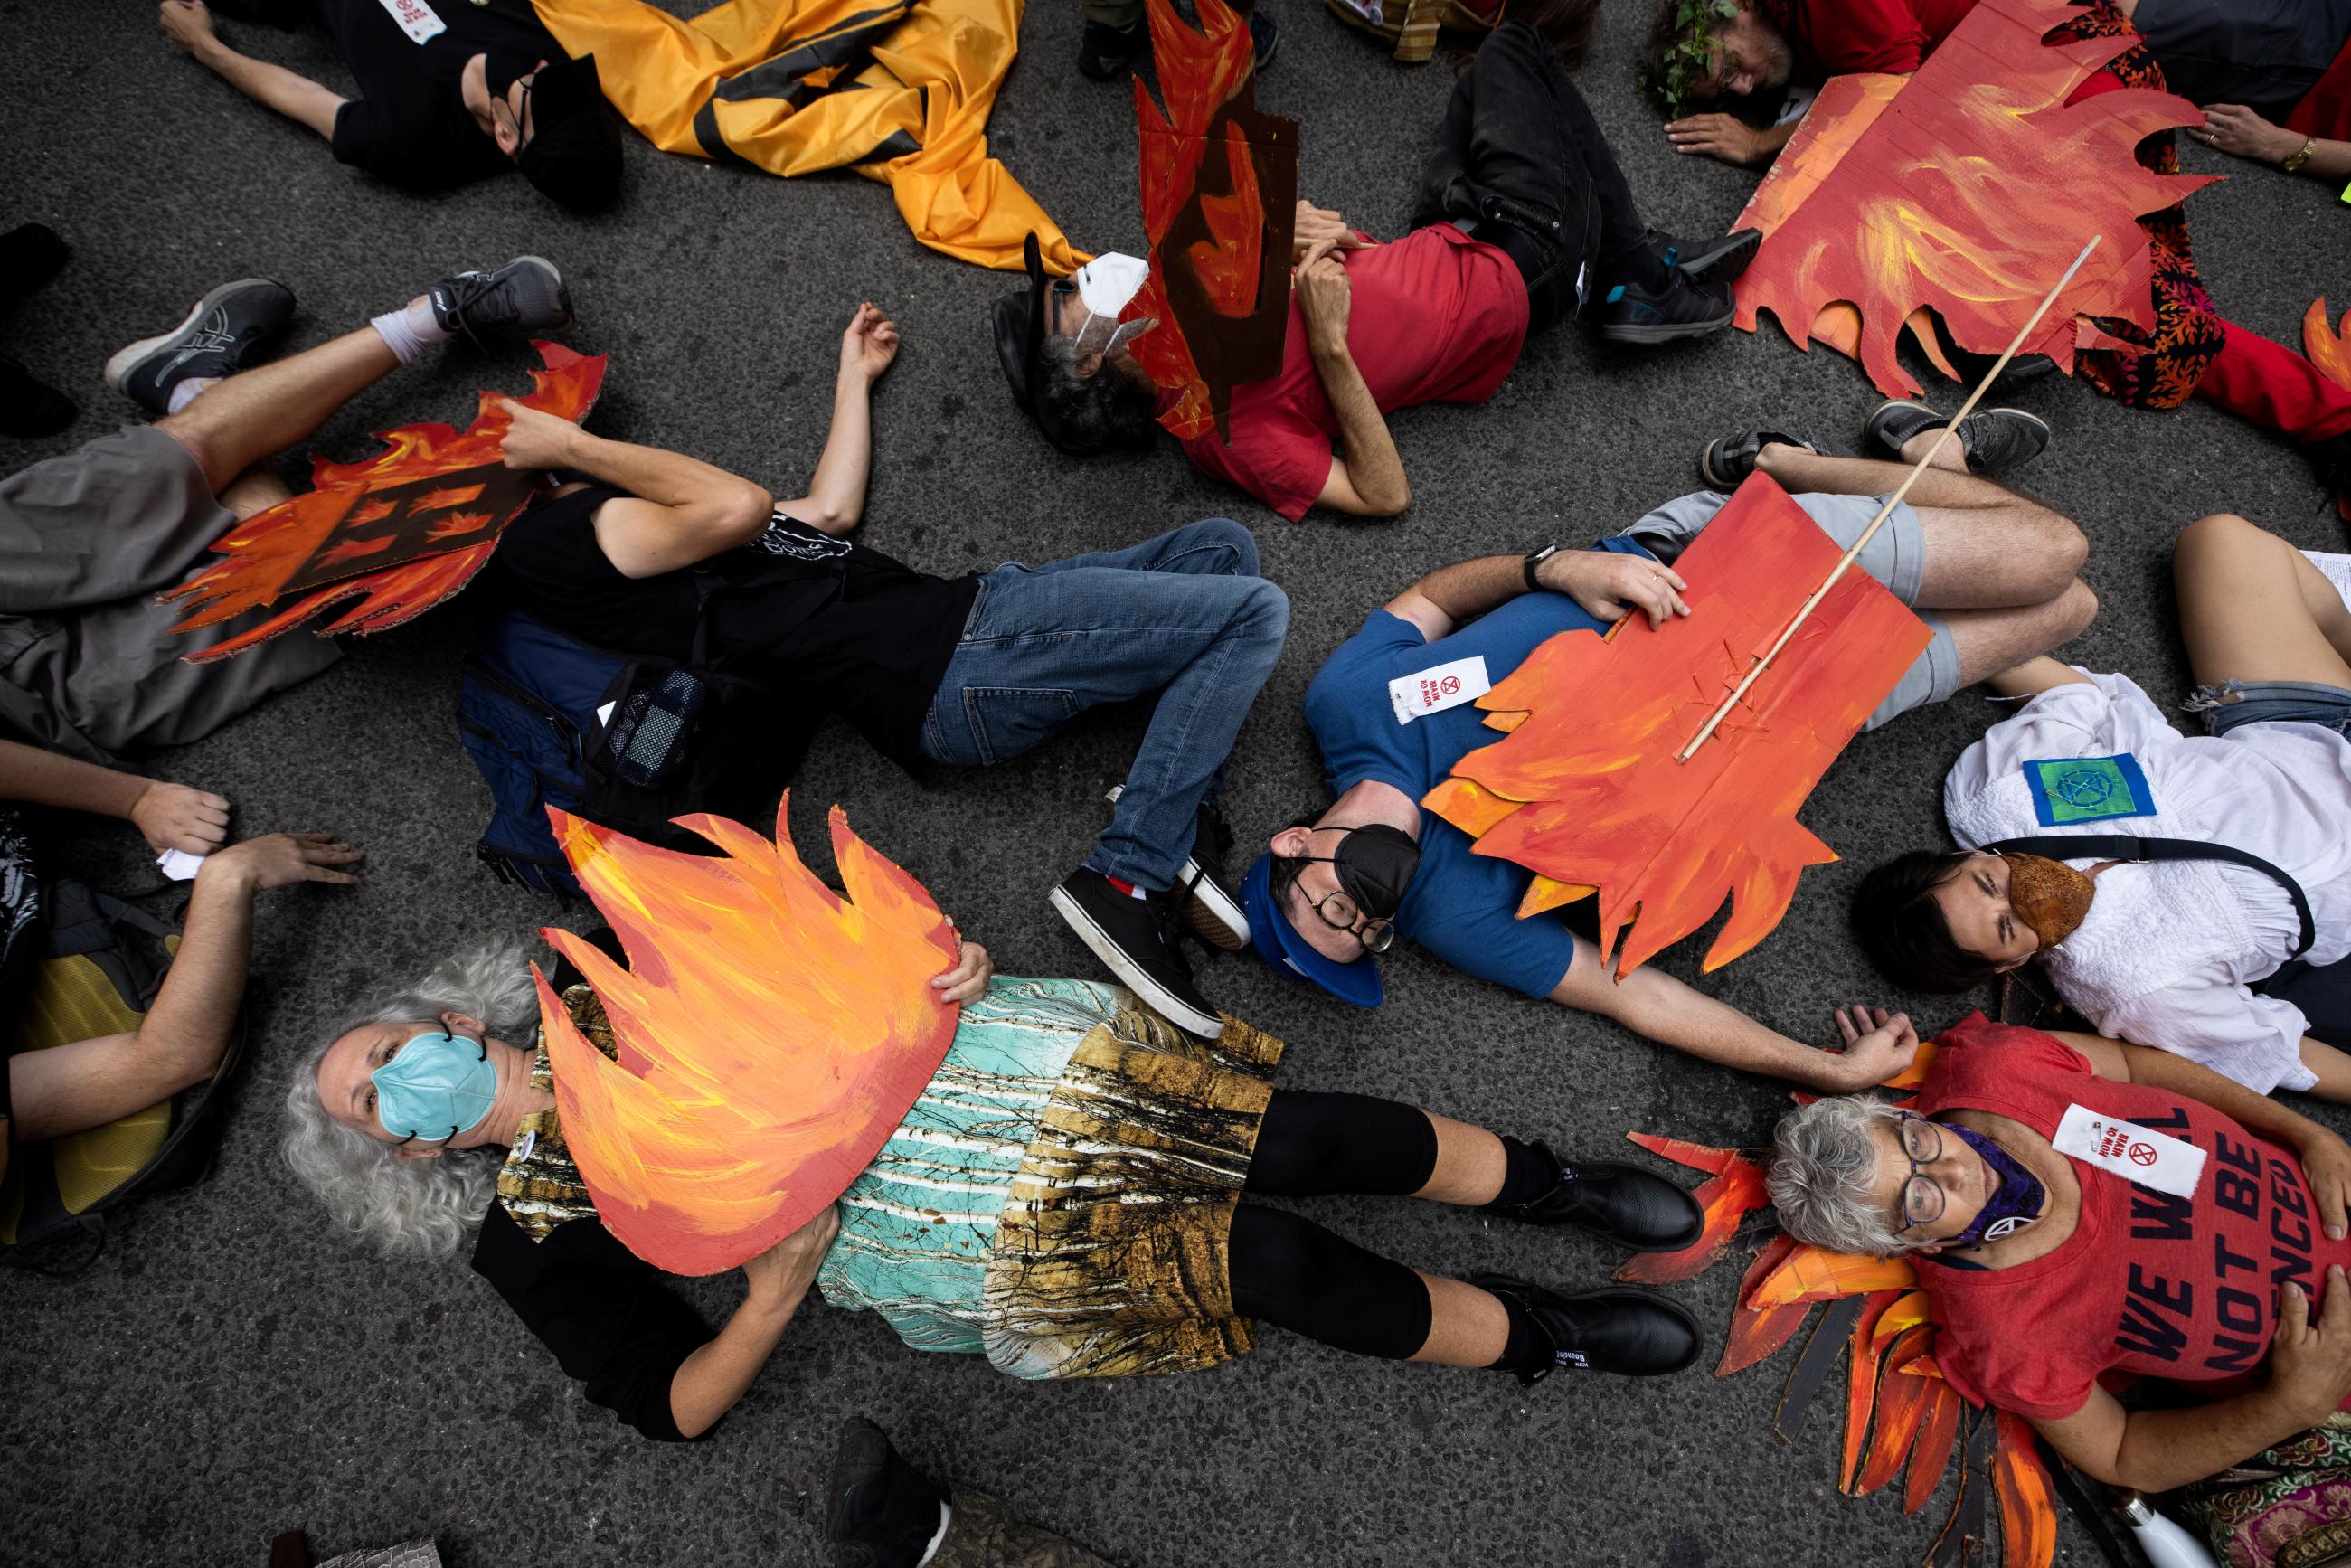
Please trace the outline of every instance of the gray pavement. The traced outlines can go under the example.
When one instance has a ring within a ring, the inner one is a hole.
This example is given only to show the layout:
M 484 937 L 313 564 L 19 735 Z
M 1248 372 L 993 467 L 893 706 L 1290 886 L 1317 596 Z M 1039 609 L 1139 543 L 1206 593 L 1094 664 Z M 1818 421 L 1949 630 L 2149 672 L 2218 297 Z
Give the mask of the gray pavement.
M 1835 1391 L 1791 1446 L 1766 1429 L 1791 1355 L 1732 1380 L 1555 1380 L 1529 1393 L 1497 1376 L 1357 1361 L 1270 1330 L 1255 1357 L 1209 1375 L 1156 1382 L 1020 1386 L 976 1360 L 912 1353 L 880 1322 L 811 1305 L 741 1406 L 705 1444 L 655 1448 L 590 1406 L 465 1264 L 397 1267 L 349 1250 L 292 1184 L 274 1155 L 289 1062 L 361 987 L 486 933 L 547 923 L 552 907 L 494 883 L 471 856 L 488 803 L 452 723 L 459 654 L 482 606 L 474 596 L 354 648 L 337 670 L 150 769 L 229 794 L 242 831 L 330 828 L 368 851 L 365 885 L 272 894 L 256 938 L 250 1057 L 210 1184 L 131 1210 L 97 1267 L 72 1281 L 0 1274 L 0 1562 L 255 1564 L 273 1531 L 300 1524 L 325 1552 L 434 1531 L 458 1564 L 816 1563 L 822 1472 L 843 1416 L 872 1415 L 932 1472 L 969 1481 L 1133 1568 L 1477 1563 L 1678 1568 L 1916 1563 L 1949 1509 L 1834 1494 Z M 535 251 L 564 267 L 582 314 L 570 343 L 612 356 L 601 431 L 690 452 L 792 494 L 823 437 L 838 330 L 867 297 L 901 322 L 907 348 L 880 393 L 868 543 L 943 572 L 1130 542 L 1201 515 L 1246 520 L 1296 608 L 1290 648 L 1238 747 L 1230 806 L 1243 833 L 1262 835 L 1316 797 L 1319 769 L 1298 709 L 1311 673 L 1370 609 L 1439 562 L 1602 533 L 1695 483 L 1702 439 L 1757 419 L 1818 432 L 1848 449 L 1877 396 L 1844 360 L 1796 353 L 1775 329 L 1620 358 L 1571 329 L 1541 341 L 1487 407 L 1417 409 L 1394 420 L 1416 499 L 1394 524 L 1285 523 L 1163 451 L 1140 461 L 1065 460 L 1014 416 L 983 320 L 1009 281 L 919 249 L 880 187 L 847 174 L 788 183 L 662 154 L 632 139 L 624 205 L 594 221 L 564 216 L 513 179 L 426 201 L 376 185 L 176 54 L 141 0 L 6 5 L 0 72 L 0 224 L 42 218 L 77 247 L 66 273 L 7 318 L 1 346 L 81 401 L 81 422 L 50 443 L 0 442 L 9 470 L 134 417 L 99 380 L 106 354 L 174 320 L 211 284 L 259 272 L 299 293 L 298 346 L 357 326 L 448 271 Z M 1400 953 L 1380 1012 L 1354 1012 L 1238 962 L 1207 973 L 1212 996 L 1293 1041 L 1284 1082 L 1392 1095 L 1597 1155 L 1639 1127 L 1727 1145 L 1761 1139 L 1784 1092 L 1674 1056 L 1601 1022 L 1529 1002 Z M 2175 699 L 2186 686 L 2167 572 L 2171 534 L 2199 514 L 2237 510 L 2310 548 L 2344 549 L 2344 531 L 2293 451 L 2210 409 L 2137 413 L 2053 380 L 2022 394 L 2057 432 L 2026 484 L 2087 528 L 2103 614 L 2072 654 Z M 834 726 L 799 782 L 794 833 L 820 866 L 827 802 L 917 873 L 1008 973 L 1092 973 L 1043 894 L 1083 850 L 1140 727 L 1120 715 L 990 773 L 910 780 Z M 1782 929 L 1705 988 L 1788 1031 L 1826 1042 L 1833 1003 L 1888 997 L 1845 936 L 1840 911 L 1857 873 L 1886 849 L 1937 840 L 1939 777 L 1993 713 L 1972 693 L 1853 745 L 1803 814 L 1847 862 L 1810 873 Z M 1302 193 L 1394 234 L 1450 82 L 1443 64 L 1401 69 L 1305 0 L 1276 0 L 1286 32 L 1260 101 L 1302 122 Z M 990 129 L 992 147 L 1081 245 L 1141 248 L 1128 95 L 1076 78 L 1077 8 L 1039 6 Z M 2346 212 L 2320 187 L 2193 150 L 2189 166 L 2233 176 L 2189 205 L 2210 290 L 2236 321 L 2289 342 L 2322 289 L 2351 298 Z M 1583 82 L 1653 224 L 1713 233 L 1740 207 L 1750 175 L 1676 157 L 1630 83 L 1646 11 L 1619 0 Z M 1595 1244 L 1394 1202 L 1325 1200 L 1302 1207 L 1364 1242 L 1435 1270 L 1505 1270 L 1570 1286 L 1599 1281 L 1614 1260 Z M 382 384 L 330 420 L 316 448 L 348 459 L 371 451 L 366 432 L 425 418 L 465 421 L 475 386 L 523 387 L 523 355 L 455 347 Z M 55 836 L 67 864 L 117 883 L 144 880 L 127 832 L 71 823 Z M 322 35 L 239 31 L 241 45 L 332 82 L 344 79 Z M 1678 1289 L 1719 1343 L 1739 1264 Z M 724 1279 L 688 1291 L 715 1315 L 737 1295 Z M 2069 1521 L 2058 1560 L 2096 1560 Z M 1693 975 L 1702 938 L 1665 959 Z

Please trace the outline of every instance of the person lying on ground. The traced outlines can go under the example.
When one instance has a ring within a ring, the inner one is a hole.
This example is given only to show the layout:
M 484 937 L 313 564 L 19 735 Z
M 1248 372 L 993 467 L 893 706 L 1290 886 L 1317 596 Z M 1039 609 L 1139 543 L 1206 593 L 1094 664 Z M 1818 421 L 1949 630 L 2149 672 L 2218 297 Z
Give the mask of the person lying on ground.
M 1785 1036 L 1648 966 L 1617 980 L 1559 911 L 1517 918 L 1531 873 L 1509 861 L 1475 852 L 1471 838 L 1420 804 L 1463 756 L 1495 738 L 1473 703 L 1398 722 L 1388 700 L 1391 681 L 1476 657 L 1497 684 L 1552 635 L 1646 612 L 1656 623 L 1688 612 L 1674 560 L 1727 498 L 1707 492 L 1673 500 L 1591 550 L 1557 548 L 1473 559 L 1431 572 L 1377 612 L 1324 663 L 1307 691 L 1306 715 L 1322 753 L 1329 799 L 1276 833 L 1243 879 L 1242 899 L 1258 953 L 1272 967 L 1367 1008 L 1384 995 L 1375 957 L 1401 933 L 1452 966 L 1534 997 L 1612 1018 L 1635 1032 L 1712 1061 L 1836 1092 L 1883 1081 L 1907 1061 L 1916 1039 L 1899 1019 L 1839 1057 Z M 2088 547 L 2072 521 L 1966 470 L 1966 458 L 2014 460 L 2046 438 L 2031 416 L 2004 412 L 1972 418 L 1876 535 L 1856 563 L 1922 613 L 1933 640 L 1869 719 L 1872 727 L 2078 635 L 2095 613 L 2095 598 L 2077 576 Z M 1778 481 L 1832 538 L 1849 546 L 1907 471 L 1890 461 L 1823 455 L 1800 438 L 1753 431 L 1709 443 L 1703 465 L 1710 482 L 1729 489 L 1758 469 Z M 1888 404 L 1869 422 L 1871 442 L 1913 463 L 1925 455 L 1941 419 L 1916 404 Z
M 1959 1394 L 2028 1418 L 2059 1455 L 2100 1480 L 2153 1494 L 2211 1476 L 2329 1418 L 2351 1393 L 2351 1245 L 2346 1242 L 2351 1153 L 2341 1138 L 2269 1099 L 2179 1056 L 2082 1034 L 2054 1036 L 1973 1016 L 1943 1036 L 1920 1092 L 1907 1108 L 1866 1096 L 1824 1098 L 1790 1114 L 1778 1126 L 1768 1186 L 1783 1228 L 1800 1240 L 1844 1253 L 1911 1257 L 1933 1307 L 1935 1364 Z M 2206 1396 L 2189 1408 L 2126 1409 L 2104 1384 L 2113 1373 L 2163 1379 Z M 2082 1125 L 2095 1120 L 2123 1132 L 2127 1147 L 2107 1153 Z M 1851 1039 L 1873 1020 L 1850 1014 L 1840 1020 Z
M 222 40 L 204 0 L 161 0 L 160 25 L 173 42 L 242 93 L 326 138 L 337 160 L 411 192 L 442 191 L 513 169 L 549 198 L 572 210 L 598 210 L 615 199 L 622 169 L 618 123 L 605 105 L 594 57 L 567 57 L 525 0 L 474 0 L 426 11 L 439 26 L 420 41 L 381 0 L 223 0 L 222 14 L 291 27 L 305 11 L 314 11 L 333 37 L 361 91 L 354 99 L 277 65 L 242 55 Z
M 1288 598 L 1262 576 L 1250 532 L 1225 518 L 1196 521 L 1132 547 L 947 578 L 919 571 L 848 538 L 862 519 L 871 458 L 871 389 L 898 351 L 898 329 L 866 303 L 843 332 L 831 428 L 805 497 L 778 500 L 762 486 L 684 455 L 592 436 L 571 423 L 512 404 L 507 465 L 573 475 L 506 529 L 490 571 L 519 609 L 577 640 L 618 653 L 688 661 L 706 621 L 705 653 L 776 693 L 778 722 L 802 734 L 835 713 L 900 765 L 988 766 L 1028 752 L 1097 706 L 1157 696 L 1150 724 L 1094 851 L 1049 894 L 1051 904 L 1111 970 L 1177 1026 L 1213 1039 L 1222 1020 L 1196 987 L 1176 937 L 1184 925 L 1228 951 L 1249 940 L 1237 903 L 1217 882 L 1220 828 L 1212 808 L 1235 737 L 1287 634 Z
M 1683 1370 L 1700 1350 L 1695 1321 L 1677 1304 L 1639 1290 L 1609 1286 L 1570 1296 L 1506 1275 L 1454 1281 L 1382 1258 L 1291 1212 L 1245 1199 L 1343 1192 L 1415 1197 L 1541 1225 L 1575 1225 L 1625 1248 L 1669 1250 L 1693 1242 L 1702 1228 L 1698 1205 L 1672 1182 L 1629 1166 L 1562 1160 L 1541 1142 L 1520 1142 L 1386 1099 L 1272 1088 L 1282 1043 L 1231 1019 L 1210 1047 L 1103 983 L 995 977 L 985 950 L 966 941 L 956 966 L 932 982 L 941 1000 L 963 1004 L 954 1041 L 932 1083 L 839 1203 L 744 1267 L 744 1298 L 716 1335 L 604 1227 L 564 1147 L 530 971 L 512 942 L 475 950 L 372 1000 L 309 1055 L 288 1091 L 285 1157 L 346 1232 L 402 1257 L 447 1258 L 475 1230 L 471 1260 L 595 1401 L 648 1437 L 674 1441 L 705 1435 L 757 1380 L 813 1285 L 835 1306 L 877 1312 L 914 1348 L 985 1354 L 998 1370 L 1023 1378 L 1160 1375 L 1203 1368 L 1247 1353 L 1259 1319 L 1356 1354 L 1507 1371 L 1531 1385 L 1561 1368 L 1647 1375 Z M 609 1038 L 594 992 L 560 970 L 563 1003 L 591 1039 Z
M 249 277 L 210 290 L 174 329 L 131 344 L 108 361 L 106 380 L 157 419 L 152 425 L 133 425 L 0 479 L 0 729 L 92 761 L 110 762 L 122 750 L 193 743 L 275 694 L 324 670 L 340 655 L 329 638 L 277 637 L 230 660 L 194 665 L 183 660 L 239 632 L 236 622 L 174 633 L 183 612 L 154 597 L 211 563 L 210 547 L 236 522 L 290 497 L 266 460 L 311 435 L 341 404 L 449 336 L 553 330 L 571 320 L 559 274 L 546 261 L 525 256 L 494 272 L 460 272 L 358 330 L 258 369 L 247 369 L 292 317 L 296 298 L 282 284 Z
M 1293 522 L 1317 505 L 1354 516 L 1396 516 L 1408 507 L 1412 489 L 1385 415 L 1422 402 L 1484 402 L 1511 373 L 1527 337 L 1588 311 L 1604 340 L 1643 347 L 1721 329 L 1735 312 L 1729 284 L 1754 252 L 1752 232 L 1708 241 L 1677 240 L 1641 226 L 1626 179 L 1568 72 L 1589 45 L 1592 0 L 1558 0 L 1549 10 L 1583 18 L 1565 56 L 1537 26 L 1509 21 L 1487 38 L 1454 89 L 1405 237 L 1381 244 L 1347 225 L 1339 213 L 1299 203 L 1288 327 L 1280 374 L 1234 389 L 1228 445 L 1213 430 L 1183 444 L 1200 469 L 1238 485 Z M 1158 394 L 1129 350 L 1108 334 L 1146 273 L 1135 258 L 1109 256 L 1050 284 L 1033 267 L 1029 289 L 999 302 L 994 317 L 1001 361 L 1017 400 L 1066 451 L 1148 447 L 1157 429 Z M 1039 316 L 1037 363 L 1029 363 L 1030 322 Z
M 2187 527 L 2175 543 L 2174 582 L 2205 736 L 2185 737 L 2132 680 L 2035 658 L 1987 683 L 2024 705 L 1964 752 L 1945 781 L 1944 812 L 1959 851 L 1908 852 L 1872 871 L 1852 905 L 1855 933 L 1883 973 L 1907 988 L 1956 994 L 2037 961 L 2062 998 L 2103 1034 L 2176 1052 L 2262 1094 L 2281 1086 L 2351 1102 L 2351 974 L 2328 972 L 2351 954 L 2351 557 L 2311 557 L 2237 516 L 2216 514 Z M 2209 858 L 2116 863 L 2106 845 L 2091 854 L 2063 854 L 2058 841 L 2082 833 L 2191 841 L 2252 854 L 2266 866 Z M 2133 810 L 2054 821 L 2048 769 L 2066 759 L 2107 759 L 2128 768 L 2092 770 Z M 2032 855 L 1993 853 L 1987 847 L 2037 837 Z

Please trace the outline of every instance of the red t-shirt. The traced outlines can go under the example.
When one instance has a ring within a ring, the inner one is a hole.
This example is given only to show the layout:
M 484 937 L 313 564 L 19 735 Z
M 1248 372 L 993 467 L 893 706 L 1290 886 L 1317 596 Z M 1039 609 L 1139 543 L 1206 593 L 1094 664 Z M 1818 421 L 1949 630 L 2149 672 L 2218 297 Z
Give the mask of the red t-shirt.
M 1430 402 L 1480 402 L 1510 375 L 1522 345 L 1530 315 L 1520 273 L 1504 252 L 1441 224 L 1415 231 L 1400 240 L 1345 254 L 1350 284 L 1349 349 L 1381 413 Z M 1293 296 L 1280 374 L 1235 388 L 1229 411 L 1230 447 L 1212 429 L 1183 444 L 1195 465 L 1242 487 L 1293 522 L 1310 509 L 1329 475 L 1339 425 L 1308 348 L 1303 319 Z
M 1787 37 L 1793 56 L 1793 79 L 1798 85 L 1817 86 L 1829 76 L 1871 72 L 1904 74 L 1914 72 L 1975 5 L 1975 0 L 1764 0 L 1765 12 Z
M 2101 1375 L 2112 1371 L 2193 1383 L 2241 1377 L 2261 1367 L 2274 1331 L 2276 1287 L 2291 1279 L 2318 1302 L 2327 1264 L 2351 1261 L 2351 1244 L 2329 1242 L 2317 1227 L 2298 1158 L 2210 1107 L 2169 1092 L 2096 1077 L 2080 1054 L 2039 1031 L 1995 1024 L 1977 1013 L 1946 1034 L 1915 1106 L 1923 1115 L 1963 1109 L 1994 1113 L 2053 1137 L 2070 1103 L 2193 1143 L 2208 1154 L 2193 1197 L 2175 1198 L 2077 1159 L 2072 1164 L 2083 1192 L 2075 1232 L 2052 1253 L 2011 1269 L 1970 1270 L 1921 1258 L 1918 1270 L 1939 1327 L 1934 1354 L 1951 1386 L 1971 1400 L 2047 1419 L 2079 1411 Z

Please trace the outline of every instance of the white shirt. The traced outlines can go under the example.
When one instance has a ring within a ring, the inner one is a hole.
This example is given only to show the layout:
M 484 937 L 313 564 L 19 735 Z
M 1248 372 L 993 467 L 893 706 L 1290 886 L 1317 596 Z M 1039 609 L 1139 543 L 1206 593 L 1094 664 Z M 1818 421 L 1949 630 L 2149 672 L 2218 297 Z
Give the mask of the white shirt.
M 1969 848 L 2012 837 L 2124 833 L 2226 843 L 2270 861 L 2301 883 L 2313 910 L 2315 941 L 2304 958 L 2322 966 L 2351 954 L 2351 741 L 2307 723 L 2246 724 L 2220 737 L 2182 735 L 2137 685 L 2122 675 L 2087 674 L 2093 685 L 2069 683 L 2037 695 L 1964 753 L 1946 780 L 1945 810 L 1953 835 Z M 2298 1009 L 2249 989 L 2284 963 L 2300 937 L 2300 923 L 2288 894 L 2266 873 L 2224 862 L 2120 863 L 2101 873 L 2082 926 L 2041 959 L 2064 999 L 2106 1035 L 2173 1051 L 2265 1094 L 2279 1086 L 2304 1090 L 2315 1081 L 2299 1058 L 2307 1021 Z M 2050 827 L 2039 824 L 2022 766 L 2030 760 L 2133 754 L 2146 777 L 2158 814 Z M 2086 870 L 2095 856 L 2067 860 Z

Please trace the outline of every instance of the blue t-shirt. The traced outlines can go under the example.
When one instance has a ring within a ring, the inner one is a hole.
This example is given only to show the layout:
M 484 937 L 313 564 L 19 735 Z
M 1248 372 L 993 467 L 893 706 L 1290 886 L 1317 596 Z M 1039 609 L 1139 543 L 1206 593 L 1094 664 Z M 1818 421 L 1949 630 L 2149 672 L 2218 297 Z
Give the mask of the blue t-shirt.
M 1604 632 L 1606 626 L 1562 594 L 1524 593 L 1433 644 L 1409 622 L 1380 609 L 1325 662 L 1309 687 L 1304 709 L 1325 761 L 1327 784 L 1334 796 L 1369 779 L 1386 783 L 1417 801 L 1467 754 L 1505 737 L 1483 723 L 1487 712 L 1471 702 L 1400 725 L 1391 706 L 1388 686 L 1394 678 L 1482 654 L 1489 681 L 1498 684 L 1551 636 L 1567 631 Z M 1571 968 L 1574 939 L 1556 913 L 1514 917 L 1532 873 L 1512 862 L 1475 853 L 1468 835 L 1423 809 L 1419 834 L 1423 858 L 1394 924 L 1399 932 L 1456 967 L 1541 998 L 1554 990 Z M 1628 538 L 1613 538 L 1598 548 L 1646 555 Z

